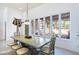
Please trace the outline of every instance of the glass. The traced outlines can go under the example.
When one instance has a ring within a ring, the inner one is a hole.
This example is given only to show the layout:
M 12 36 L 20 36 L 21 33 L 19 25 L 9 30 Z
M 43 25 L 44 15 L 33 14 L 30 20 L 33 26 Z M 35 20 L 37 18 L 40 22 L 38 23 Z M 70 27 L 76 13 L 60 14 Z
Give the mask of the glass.
M 46 27 L 45 34 L 49 35 L 50 33 L 50 16 L 49 16 L 45 18 L 45 23 Z
M 52 27 L 53 25 L 53 31 L 52 29 L 53 33 L 55 33 L 58 38 L 59 29 L 58 22 L 59 22 L 58 19 L 59 16 L 57 15 L 52 16 L 53 18 L 52 19 L 53 23 Z
M 42 18 L 40 18 L 40 35 L 43 35 L 44 33 L 44 19 Z
M 32 34 L 34 33 L 34 21 L 32 20 L 31 22 Z
M 35 30 L 36 30 L 35 34 L 38 35 L 38 19 L 35 19 Z
M 64 38 L 69 39 L 70 37 L 70 28 L 69 30 L 70 24 L 70 13 L 68 12 L 69 13 L 65 13 L 61 14 L 61 38 Z

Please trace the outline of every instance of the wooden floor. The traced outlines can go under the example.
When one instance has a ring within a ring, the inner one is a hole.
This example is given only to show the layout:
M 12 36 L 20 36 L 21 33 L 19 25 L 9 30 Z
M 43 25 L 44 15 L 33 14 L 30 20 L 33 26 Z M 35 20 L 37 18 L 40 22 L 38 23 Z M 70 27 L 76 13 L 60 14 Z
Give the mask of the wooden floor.
M 8 46 L 6 41 L 0 41 L 0 55 L 15 55 L 15 52 Z M 76 54 L 67 50 L 66 50 L 59 48 L 55 48 L 55 55 L 76 55 Z

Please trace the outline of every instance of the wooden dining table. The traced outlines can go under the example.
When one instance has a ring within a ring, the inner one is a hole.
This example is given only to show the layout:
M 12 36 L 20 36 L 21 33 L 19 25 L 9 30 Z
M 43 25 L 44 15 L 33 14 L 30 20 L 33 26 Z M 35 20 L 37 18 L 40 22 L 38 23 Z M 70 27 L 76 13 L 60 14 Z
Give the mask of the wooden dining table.
M 13 37 L 13 39 L 21 42 L 25 44 L 27 44 L 36 48 L 38 48 L 45 44 L 46 43 L 50 41 L 50 39 L 48 38 L 35 36 L 31 38 L 25 38 L 25 36 L 24 35 L 21 35 L 17 36 L 11 36 L 12 39 Z

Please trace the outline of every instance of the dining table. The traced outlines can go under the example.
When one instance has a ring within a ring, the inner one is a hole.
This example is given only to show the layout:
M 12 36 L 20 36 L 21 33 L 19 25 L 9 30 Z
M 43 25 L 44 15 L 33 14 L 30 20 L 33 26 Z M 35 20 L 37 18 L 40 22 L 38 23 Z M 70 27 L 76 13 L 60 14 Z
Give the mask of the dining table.
M 50 39 L 48 38 L 43 37 L 35 36 L 31 38 L 25 38 L 25 36 L 23 35 L 20 35 L 16 36 L 11 36 L 12 39 L 13 37 L 13 39 L 24 43 L 32 46 L 36 48 L 38 48 L 45 44 L 46 43 L 50 41 Z
M 18 41 L 26 45 L 28 45 L 34 47 L 36 49 L 37 49 L 46 44 L 50 42 L 50 38 L 37 36 L 33 36 L 32 38 L 25 38 L 25 35 L 20 35 L 16 36 L 12 36 L 10 37 L 14 39 L 14 41 Z

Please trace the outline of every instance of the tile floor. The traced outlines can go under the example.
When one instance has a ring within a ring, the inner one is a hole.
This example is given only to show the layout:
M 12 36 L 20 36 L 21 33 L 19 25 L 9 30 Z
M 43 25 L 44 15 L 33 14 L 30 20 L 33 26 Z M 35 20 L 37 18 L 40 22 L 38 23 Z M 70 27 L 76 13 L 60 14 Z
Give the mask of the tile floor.
M 61 48 L 55 48 L 55 55 L 79 55 L 75 53 L 67 50 L 65 50 Z
M 6 41 L 0 41 L 0 55 L 14 55 L 15 54 L 13 50 L 8 46 Z M 55 48 L 55 55 L 76 55 L 76 54 L 67 50 L 61 49 L 59 48 Z
M 0 44 L 0 55 L 14 55 L 15 54 L 13 50 L 9 47 L 6 41 L 2 41 L 1 39 Z

